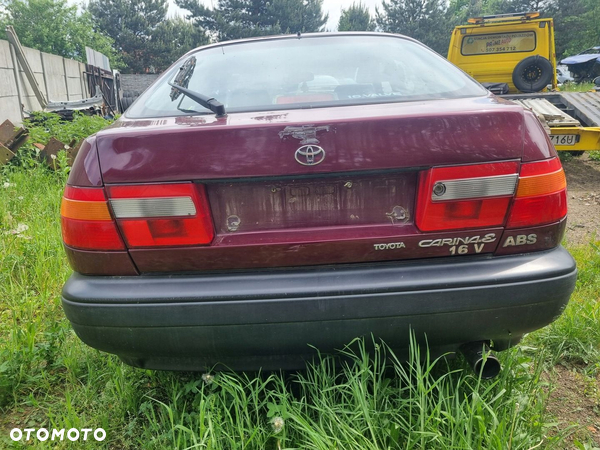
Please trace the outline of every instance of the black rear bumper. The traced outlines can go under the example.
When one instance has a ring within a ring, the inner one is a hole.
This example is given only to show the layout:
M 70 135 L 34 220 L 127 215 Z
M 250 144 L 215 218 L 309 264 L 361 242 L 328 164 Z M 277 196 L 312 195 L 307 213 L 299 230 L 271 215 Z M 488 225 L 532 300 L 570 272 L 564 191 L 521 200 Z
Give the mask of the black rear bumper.
M 576 281 L 576 266 L 568 252 L 560 247 L 550 251 L 506 257 L 452 258 L 403 263 L 383 263 L 353 266 L 349 265 L 279 271 L 269 270 L 223 274 L 164 276 L 96 277 L 73 274 L 63 289 L 63 307 L 77 334 L 87 345 L 118 355 L 128 363 L 143 367 L 178 370 L 202 370 L 219 362 L 236 369 L 300 367 L 303 359 L 314 354 L 309 344 L 327 352 L 341 348 L 355 337 L 374 335 L 395 349 L 406 348 L 411 328 L 419 336 L 426 334 L 431 347 L 451 351 L 469 341 L 492 340 L 501 348 L 518 342 L 524 333 L 543 327 L 558 317 L 568 302 Z

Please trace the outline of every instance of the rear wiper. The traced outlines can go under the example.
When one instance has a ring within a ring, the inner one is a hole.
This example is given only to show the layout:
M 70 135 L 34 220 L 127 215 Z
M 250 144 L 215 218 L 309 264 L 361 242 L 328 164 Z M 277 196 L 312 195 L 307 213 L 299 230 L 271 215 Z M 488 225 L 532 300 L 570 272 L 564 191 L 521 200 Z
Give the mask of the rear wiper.
M 169 82 L 168 84 L 173 88 L 179 91 L 202 106 L 210 110 L 215 113 L 217 117 L 222 117 L 226 116 L 225 106 L 214 98 L 210 97 L 204 95 L 188 89 L 177 84 Z

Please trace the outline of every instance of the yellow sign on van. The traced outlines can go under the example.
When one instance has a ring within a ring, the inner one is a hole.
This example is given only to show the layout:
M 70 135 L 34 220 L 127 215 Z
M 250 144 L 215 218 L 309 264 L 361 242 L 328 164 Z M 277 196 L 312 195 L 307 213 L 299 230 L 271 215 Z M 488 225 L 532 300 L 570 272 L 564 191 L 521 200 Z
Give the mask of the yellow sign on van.
M 536 44 L 536 39 L 535 32 L 530 31 L 524 32 L 500 33 L 465 36 L 462 41 L 461 53 L 466 56 L 471 55 L 517 52 L 529 52 L 535 50 Z

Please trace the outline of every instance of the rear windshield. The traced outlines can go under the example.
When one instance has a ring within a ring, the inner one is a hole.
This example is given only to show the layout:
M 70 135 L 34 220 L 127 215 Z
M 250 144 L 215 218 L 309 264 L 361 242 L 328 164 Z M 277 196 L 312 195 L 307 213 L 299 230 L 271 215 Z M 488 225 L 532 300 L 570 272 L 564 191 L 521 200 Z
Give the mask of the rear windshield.
M 189 89 L 215 99 L 224 104 L 228 113 L 237 112 L 305 108 L 467 97 L 487 95 L 483 88 L 446 60 L 424 46 L 406 39 L 391 36 L 349 35 L 323 36 L 252 41 L 207 48 L 188 55 L 172 67 L 127 110 L 126 116 L 132 118 L 154 117 L 212 113 L 186 96 L 172 93 L 172 89 L 168 82 L 173 82 L 183 64 L 188 68 L 188 75 L 177 79 Z

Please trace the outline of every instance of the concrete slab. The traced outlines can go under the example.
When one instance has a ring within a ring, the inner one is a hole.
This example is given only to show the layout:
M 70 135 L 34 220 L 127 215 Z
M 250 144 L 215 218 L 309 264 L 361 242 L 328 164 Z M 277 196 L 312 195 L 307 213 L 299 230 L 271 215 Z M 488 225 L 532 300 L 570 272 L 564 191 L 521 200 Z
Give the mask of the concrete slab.
M 42 66 L 40 56 L 40 51 L 23 46 L 24 54 L 31 68 L 34 73 L 43 73 Z
M 10 45 L 8 41 L 4 40 L 0 40 L 0 68 L 13 68 L 13 65 L 10 50 Z
M 23 71 L 20 71 L 19 75 L 19 79 L 21 91 L 21 95 L 24 106 L 26 111 L 37 111 L 41 110 L 41 106 L 37 100 L 33 90 L 30 85 Z M 45 87 L 43 78 L 43 74 L 38 74 L 34 74 L 43 93 L 46 95 Z
M 20 125 L 22 122 L 21 117 L 20 106 L 18 101 L 18 97 L 7 97 L 0 99 L 0 123 L 7 119 L 11 121 L 15 125 Z
M 66 84 L 64 66 L 62 57 L 42 52 L 42 57 L 45 74 L 45 79 L 47 84 L 48 98 L 49 101 L 63 101 L 68 100 L 66 88 Z
M 18 96 L 18 91 L 15 83 L 14 70 L 11 68 L 0 68 L 0 98 L 10 97 L 14 96 Z
M 69 100 L 79 100 L 84 98 L 81 92 L 81 83 L 79 78 L 69 77 L 67 79 L 68 94 Z

